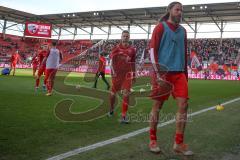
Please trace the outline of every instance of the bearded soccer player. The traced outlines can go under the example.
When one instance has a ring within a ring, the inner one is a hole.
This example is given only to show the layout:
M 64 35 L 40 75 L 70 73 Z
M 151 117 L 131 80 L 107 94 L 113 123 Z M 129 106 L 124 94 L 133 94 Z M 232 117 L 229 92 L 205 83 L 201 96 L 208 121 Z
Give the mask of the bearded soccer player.
M 134 47 L 129 44 L 129 41 L 130 35 L 128 31 L 124 30 L 121 36 L 121 40 L 120 44 L 115 47 L 112 51 L 110 55 L 110 59 L 111 59 L 110 63 L 112 74 L 112 85 L 110 97 L 110 109 L 109 116 L 112 116 L 114 112 L 115 99 L 117 91 L 121 91 L 123 94 L 122 110 L 121 119 L 121 123 L 125 124 L 129 123 L 129 121 L 127 117 L 127 113 L 129 101 L 129 97 L 130 91 L 132 84 L 135 80 L 135 63 L 136 51 Z
M 15 76 L 15 74 L 16 66 L 20 59 L 20 57 L 18 53 L 18 50 L 15 50 L 17 51 L 13 53 L 10 60 L 11 65 L 11 69 L 9 70 L 13 70 L 13 76 Z
M 44 72 L 45 74 L 46 64 L 46 60 L 45 62 L 43 61 L 44 59 L 47 55 L 49 51 L 48 52 L 48 48 L 45 48 L 39 52 L 38 57 L 39 63 L 39 67 L 36 79 L 35 90 L 38 90 L 40 82 L 40 79 L 43 74 Z M 44 91 L 46 88 L 46 81 L 44 78 L 44 83 L 42 87 L 43 87 Z
M 110 86 L 105 77 L 105 72 L 106 62 L 106 58 L 104 56 L 104 52 L 100 53 L 99 59 L 99 63 L 98 70 L 95 77 L 95 80 L 93 88 L 97 88 L 97 84 L 99 76 L 103 77 L 102 78 L 102 79 L 107 86 L 107 90 L 109 90 Z
M 184 155 L 189 156 L 194 154 L 184 142 L 184 135 L 185 127 L 187 119 L 188 97 L 187 67 L 187 40 L 186 31 L 180 24 L 182 17 L 183 8 L 181 3 L 177 2 L 171 2 L 168 7 L 166 14 L 160 19 L 160 23 L 156 26 L 153 32 L 150 47 L 150 55 L 154 70 L 155 71 L 152 78 L 152 84 L 153 88 L 151 97 L 154 101 L 150 116 L 150 141 L 149 145 L 150 151 L 155 152 L 160 152 L 161 150 L 157 144 L 157 126 L 159 118 L 159 112 L 163 105 L 170 95 L 170 94 L 161 95 L 162 89 L 159 80 L 162 79 L 172 85 L 172 89 L 171 93 L 177 103 L 178 110 L 176 116 L 176 127 L 175 138 L 173 146 L 173 150 Z M 164 76 L 162 76 L 161 66 L 165 66 L 168 68 L 168 72 L 165 72 Z
M 51 47 L 50 51 L 46 57 L 44 58 L 43 63 L 46 62 L 46 74 L 44 80 L 45 81 L 47 82 L 47 92 L 46 96 L 51 96 L 52 94 L 52 90 L 54 85 L 54 81 L 57 71 L 58 68 L 62 59 L 62 55 L 58 49 L 57 48 L 57 42 L 53 41 L 52 44 L 52 49 Z

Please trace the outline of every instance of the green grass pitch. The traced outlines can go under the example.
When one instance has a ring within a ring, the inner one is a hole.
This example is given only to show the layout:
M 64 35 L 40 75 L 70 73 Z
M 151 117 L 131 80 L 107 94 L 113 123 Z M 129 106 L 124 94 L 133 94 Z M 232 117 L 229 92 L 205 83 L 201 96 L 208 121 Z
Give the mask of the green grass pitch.
M 77 148 L 82 147 L 125 134 L 148 126 L 148 122 L 134 122 L 128 125 L 123 125 L 119 124 L 120 107 L 118 107 L 117 112 L 112 118 L 104 117 L 88 122 L 68 122 L 59 120 L 54 113 L 54 109 L 57 103 L 63 99 L 69 98 L 75 101 L 71 108 L 72 113 L 84 112 L 99 104 L 100 100 L 89 98 L 79 95 L 74 95 L 60 94 L 55 92 L 53 96 L 47 97 L 41 89 L 36 93 L 34 91 L 34 79 L 30 70 L 22 70 L 20 69 L 16 71 L 16 76 L 0 76 L 0 160 L 34 160 L 45 159 Z M 240 101 L 225 106 L 224 110 L 220 112 L 215 110 L 209 111 L 194 117 L 189 122 L 186 129 L 186 141 L 191 147 L 196 154 L 192 157 L 187 159 L 202 160 L 233 159 L 240 156 L 240 115 Z M 175 155 L 171 150 L 174 135 L 175 125 L 172 124 L 159 129 L 158 134 L 160 145 L 164 149 L 164 154 L 158 155 L 153 154 L 148 151 L 148 133 L 144 133 L 129 139 L 99 148 L 72 157 L 66 158 L 69 160 L 108 160 L 112 159 L 116 160 L 121 159 L 128 160 L 144 160 L 148 159 L 155 160 L 162 160 L 171 159 L 179 160 L 186 159 L 186 157 Z M 189 112 L 194 112 L 235 98 L 240 97 L 240 81 L 202 80 L 189 80 L 189 93 L 190 97 L 189 106 Z M 144 116 L 149 114 L 153 101 L 147 98 L 138 98 L 135 107 L 130 107 L 129 113 L 142 113 Z M 78 81 L 82 74 L 75 73 L 70 75 L 65 83 L 71 85 L 75 85 L 79 84 L 91 87 L 94 84 Z M 160 114 L 174 114 L 177 110 L 175 100 L 171 99 L 165 105 Z M 100 90 L 105 90 L 105 86 L 100 78 L 98 86 Z

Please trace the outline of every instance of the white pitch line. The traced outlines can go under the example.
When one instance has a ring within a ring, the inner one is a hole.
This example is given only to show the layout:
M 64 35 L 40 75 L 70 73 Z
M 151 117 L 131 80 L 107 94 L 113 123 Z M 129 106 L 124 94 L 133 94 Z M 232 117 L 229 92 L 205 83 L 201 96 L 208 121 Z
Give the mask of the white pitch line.
M 46 159 L 48 160 L 61 160 L 78 154 L 91 150 L 101 147 L 117 142 L 122 141 L 122 140 L 130 138 L 145 132 L 149 131 L 149 127 L 145 127 L 147 128 L 144 128 L 131 132 L 127 134 L 122 135 L 108 140 L 103 141 L 90 145 L 83 147 L 78 148 L 62 154 Z M 200 110 L 196 112 L 189 114 L 188 117 L 198 115 L 205 112 L 212 110 L 216 108 L 216 106 L 213 106 L 208 108 Z M 158 125 L 158 128 L 163 127 L 167 125 L 171 124 L 175 122 L 175 119 L 172 119 L 172 120 L 162 123 Z M 220 104 L 225 105 L 226 105 L 240 100 L 240 97 L 233 99 L 223 103 Z

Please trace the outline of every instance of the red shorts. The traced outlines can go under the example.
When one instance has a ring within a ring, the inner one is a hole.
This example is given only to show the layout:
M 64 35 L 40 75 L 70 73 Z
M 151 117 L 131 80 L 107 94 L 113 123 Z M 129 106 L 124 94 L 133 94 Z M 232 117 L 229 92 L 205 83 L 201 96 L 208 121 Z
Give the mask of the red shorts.
M 127 89 L 129 92 L 132 86 L 132 79 L 130 75 L 128 76 L 127 74 L 126 76 L 122 76 L 112 77 L 112 86 L 111 90 L 114 94 L 115 93 L 119 91 Z
M 38 65 L 34 65 L 32 66 L 34 71 L 36 71 L 38 67 Z
M 53 80 L 54 80 L 55 76 L 57 72 L 57 69 L 46 69 L 45 75 L 45 79 L 48 80 L 48 79 Z
M 46 75 L 45 71 L 46 69 L 45 65 L 44 67 L 40 67 L 38 71 L 38 76 L 41 77 L 39 76 L 43 75 L 43 73 Z
M 186 77 L 187 76 L 183 73 L 168 73 L 161 78 L 165 81 L 165 86 L 164 85 L 159 85 L 156 80 L 156 76 L 155 74 L 152 78 L 152 92 L 150 97 L 155 100 L 162 101 L 167 100 L 169 97 L 171 93 L 174 98 L 178 97 L 185 98 L 189 99 L 188 98 L 188 83 Z M 166 86 L 170 86 L 170 85 L 173 87 L 164 87 Z
M 11 68 L 16 68 L 16 66 L 17 62 L 11 62 Z

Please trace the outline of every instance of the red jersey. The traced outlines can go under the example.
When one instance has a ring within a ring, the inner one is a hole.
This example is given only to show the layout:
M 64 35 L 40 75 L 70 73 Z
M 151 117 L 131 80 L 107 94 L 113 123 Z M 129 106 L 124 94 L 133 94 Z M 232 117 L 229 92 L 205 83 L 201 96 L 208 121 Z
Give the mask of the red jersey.
M 19 60 L 19 54 L 18 53 L 14 53 L 13 55 L 12 53 L 11 59 L 11 63 L 17 63 Z
M 32 59 L 32 65 L 37 66 L 39 63 L 38 56 L 34 56 Z
M 216 72 L 217 71 L 219 67 L 217 63 L 212 63 L 211 65 L 210 63 L 209 69 L 214 72 Z
M 43 60 L 47 55 L 47 51 L 43 50 L 41 51 L 40 51 L 38 55 L 39 63 L 41 64 Z
M 126 76 L 124 75 L 130 72 L 135 72 L 135 62 L 136 52 L 135 48 L 130 45 L 128 46 L 124 46 L 121 44 L 119 44 L 113 49 L 110 55 L 110 57 L 112 61 L 112 65 L 114 72 L 116 75 L 117 76 Z
M 228 67 L 225 63 L 223 66 L 223 69 L 225 72 L 229 72 Z
M 105 73 L 106 60 L 104 56 L 100 56 L 99 61 L 99 63 L 98 72 L 102 72 Z

